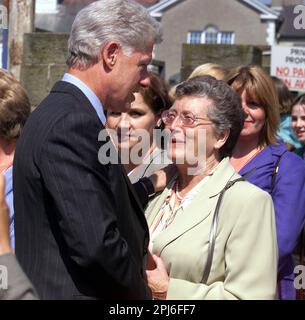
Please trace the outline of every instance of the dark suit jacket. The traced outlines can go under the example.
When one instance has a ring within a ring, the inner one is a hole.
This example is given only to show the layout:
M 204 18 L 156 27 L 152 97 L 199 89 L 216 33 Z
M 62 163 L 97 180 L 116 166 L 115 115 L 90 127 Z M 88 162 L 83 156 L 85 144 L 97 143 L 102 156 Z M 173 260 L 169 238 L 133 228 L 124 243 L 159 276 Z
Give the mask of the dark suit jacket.
M 22 267 L 34 285 L 41 299 L 81 299 L 85 298 L 118 299 L 146 299 L 152 297 L 145 281 L 145 266 L 149 234 L 142 208 L 134 191 L 120 164 L 102 165 L 98 160 L 98 152 L 103 142 L 98 141 L 99 131 L 104 128 L 91 104 L 83 93 L 75 86 L 66 82 L 61 81 L 56 83 L 51 92 L 29 117 L 17 145 L 14 163 L 14 191 L 16 242 L 16 253 Z

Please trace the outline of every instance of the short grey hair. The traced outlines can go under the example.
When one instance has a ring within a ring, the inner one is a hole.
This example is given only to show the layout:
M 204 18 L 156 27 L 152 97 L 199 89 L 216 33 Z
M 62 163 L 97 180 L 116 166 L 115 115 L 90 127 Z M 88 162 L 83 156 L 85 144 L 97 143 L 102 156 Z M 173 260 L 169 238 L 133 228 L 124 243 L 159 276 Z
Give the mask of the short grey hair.
M 72 28 L 68 42 L 68 52 L 67 65 L 77 69 L 84 70 L 98 62 L 100 57 L 100 52 L 103 47 L 112 40 L 117 40 L 122 46 L 124 54 L 128 55 L 135 51 L 145 51 L 149 43 L 156 44 L 162 42 L 162 31 L 161 24 L 150 15 L 145 7 L 131 0 L 101 0 L 92 3 L 80 11 L 77 15 L 73 23 Z
M 232 89 L 224 80 L 217 80 L 211 76 L 202 76 L 200 77 L 195 77 L 186 81 L 181 83 L 176 89 L 176 99 L 180 99 L 186 96 L 190 96 L 206 98 L 212 101 L 212 105 L 209 105 L 207 115 L 213 123 L 216 132 L 221 133 L 228 129 L 230 130 L 230 134 L 225 144 L 221 147 L 220 152 L 221 159 L 227 156 L 230 156 L 242 129 L 246 115 L 242 108 L 241 101 L 239 94 Z

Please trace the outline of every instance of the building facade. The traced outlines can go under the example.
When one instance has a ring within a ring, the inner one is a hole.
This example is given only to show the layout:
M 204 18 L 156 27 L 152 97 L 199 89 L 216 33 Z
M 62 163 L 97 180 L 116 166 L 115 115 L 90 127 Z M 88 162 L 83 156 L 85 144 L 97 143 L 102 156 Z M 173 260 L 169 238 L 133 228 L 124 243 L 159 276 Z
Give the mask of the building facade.
M 150 14 L 161 21 L 164 28 L 164 42 L 155 48 L 155 58 L 165 62 L 166 67 L 165 72 L 165 76 L 167 80 L 179 80 L 179 76 L 182 58 L 182 44 L 186 43 L 195 44 L 249 45 L 262 46 L 271 46 L 277 43 L 278 36 L 277 35 L 278 28 L 281 21 L 281 9 L 283 5 L 303 3 L 303 0 L 276 0 L 266 6 L 262 1 L 254 0 L 163 0 L 153 5 L 149 8 Z

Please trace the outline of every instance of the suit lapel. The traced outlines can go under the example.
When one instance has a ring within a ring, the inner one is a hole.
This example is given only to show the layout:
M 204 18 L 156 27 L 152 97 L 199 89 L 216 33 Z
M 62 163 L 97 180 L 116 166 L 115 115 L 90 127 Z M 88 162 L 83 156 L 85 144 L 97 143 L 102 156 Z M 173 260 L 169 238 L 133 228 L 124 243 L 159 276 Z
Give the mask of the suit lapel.
M 156 246 L 157 251 L 161 253 L 165 247 L 186 232 L 193 228 L 214 213 L 219 194 L 231 178 L 236 174 L 233 168 L 230 164 L 228 158 L 222 160 L 214 174 L 210 178 L 202 187 L 196 196 L 192 201 L 185 209 L 178 212 L 174 221 L 164 230 L 158 235 L 154 242 L 154 246 Z M 161 206 L 169 193 L 169 189 L 174 184 L 173 183 L 163 192 L 158 200 L 153 207 L 148 219 L 147 218 L 149 227 L 158 213 Z M 208 228 L 210 228 L 209 224 Z
M 94 108 L 91 103 L 88 99 L 80 89 L 74 85 L 68 82 L 63 81 L 59 81 L 52 88 L 51 92 L 59 92 L 66 93 L 74 95 L 78 99 L 82 101 L 81 105 L 86 108 L 88 112 L 98 118 L 98 116 Z M 127 185 L 129 195 L 132 197 L 131 202 L 135 203 L 139 207 L 135 210 L 142 224 L 146 227 L 147 225 L 144 214 L 143 215 L 143 210 L 142 206 L 134 189 L 130 182 L 129 178 L 128 178 L 122 165 L 117 163 L 115 168 L 110 169 L 118 170 L 118 168 L 120 172 Z M 101 122 L 101 130 L 105 129 L 105 127 Z M 116 150 L 116 149 L 113 145 L 113 149 Z
M 126 183 L 129 190 L 130 196 L 131 196 L 135 199 L 131 199 L 131 201 L 134 200 L 134 201 L 138 207 L 138 210 L 135 211 L 140 214 L 138 214 L 141 221 L 146 228 L 147 226 L 147 224 L 143 210 L 142 204 L 141 203 L 136 192 L 127 175 L 122 165 L 120 165 L 122 171 L 123 177 L 124 178 Z
M 120 154 L 114 144 L 112 139 L 108 140 L 110 141 L 108 142 L 112 144 L 112 149 L 117 153 L 117 157 L 113 158 L 117 158 L 119 163 L 118 164 L 110 165 L 110 170 L 114 170 L 116 171 L 118 170 L 127 186 L 128 192 L 128 194 L 130 198 L 130 202 L 137 206 L 136 210 L 135 210 L 143 226 L 148 230 L 147 225 L 147 224 L 143 210 L 142 204 L 141 203 L 136 192 L 127 175 L 123 165 L 122 166 L 121 161 Z M 102 129 L 105 129 L 104 125 Z

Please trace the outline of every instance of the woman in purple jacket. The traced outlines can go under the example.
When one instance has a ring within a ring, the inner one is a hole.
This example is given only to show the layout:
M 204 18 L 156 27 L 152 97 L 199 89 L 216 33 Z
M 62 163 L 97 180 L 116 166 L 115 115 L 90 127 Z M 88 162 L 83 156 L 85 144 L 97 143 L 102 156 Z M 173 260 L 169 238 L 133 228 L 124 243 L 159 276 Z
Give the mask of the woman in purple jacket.
M 276 133 L 279 123 L 279 112 L 277 106 L 277 96 L 271 79 L 259 66 L 241 66 L 231 71 L 228 77 L 228 82 L 241 96 L 243 108 L 247 115 L 244 125 L 237 143 L 232 153 L 231 162 L 235 169 L 249 181 L 272 195 L 275 209 L 279 258 L 278 277 L 279 281 L 277 294 L 280 299 L 295 299 L 295 289 L 293 284 L 294 276 L 294 267 L 292 253 L 297 243 L 301 231 L 305 222 L 305 163 L 297 156 L 287 150 L 285 145 L 276 141 Z

